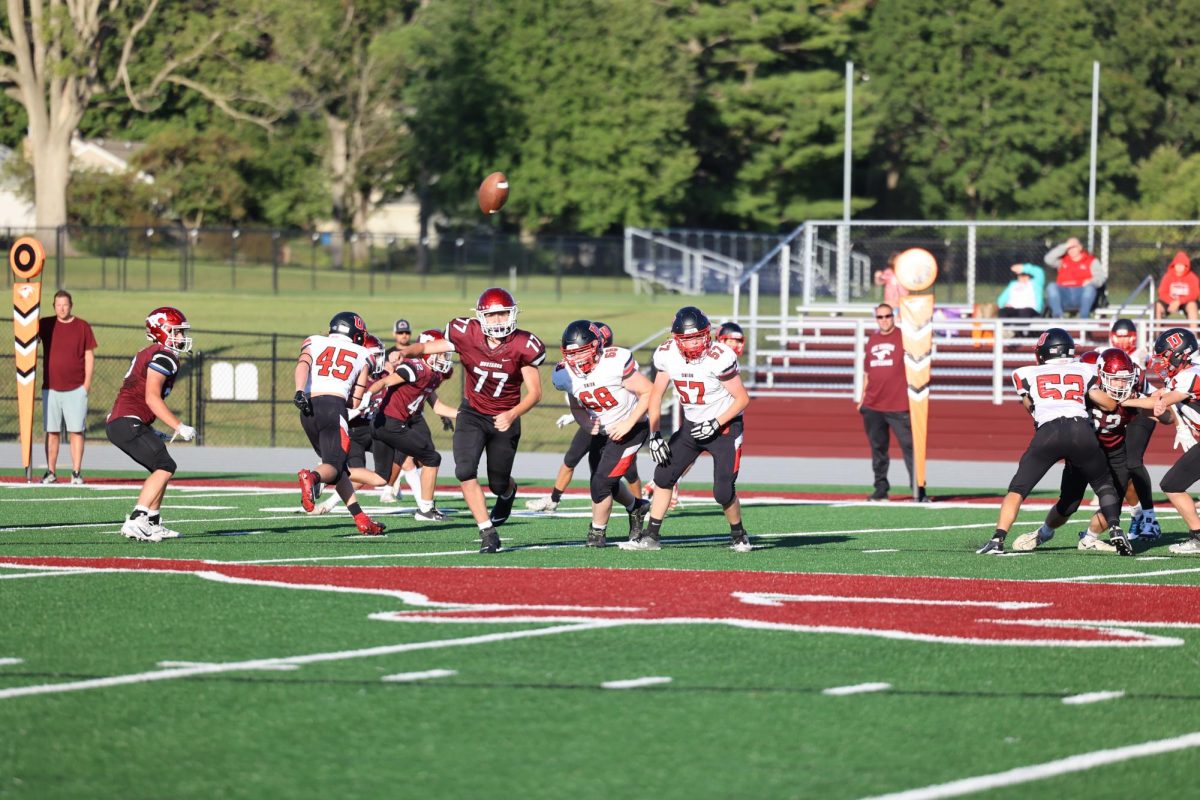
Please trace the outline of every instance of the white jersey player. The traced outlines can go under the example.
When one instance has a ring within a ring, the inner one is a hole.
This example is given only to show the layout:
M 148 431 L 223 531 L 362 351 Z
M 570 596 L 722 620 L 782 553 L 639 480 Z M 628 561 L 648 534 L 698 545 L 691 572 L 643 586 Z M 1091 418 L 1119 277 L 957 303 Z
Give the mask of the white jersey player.
M 714 499 L 722 506 L 731 531 L 731 547 L 738 552 L 747 552 L 752 549 L 743 526 L 735 486 L 740 463 L 743 435 L 742 413 L 749 403 L 749 397 L 740 379 L 736 354 L 724 344 L 710 342 L 710 322 L 699 308 L 688 306 L 677 311 L 672 327 L 672 338 L 655 352 L 653 363 L 657 371 L 650 403 L 650 449 L 657 466 L 654 477 L 655 489 L 649 521 L 643 534 L 638 540 L 621 544 L 624 549 L 655 550 L 660 548 L 659 531 L 670 505 L 675 484 L 702 452 L 709 452 L 714 462 Z M 662 398 L 668 386 L 673 386 L 685 423 L 666 442 L 659 432 Z
M 1037 427 L 1059 418 L 1090 418 L 1086 403 L 1087 392 L 1098 383 L 1097 365 L 1093 363 L 1071 362 L 1039 364 L 1021 367 L 1015 370 L 1012 377 L 1017 394 L 1024 401 L 1029 400 L 1029 410 Z

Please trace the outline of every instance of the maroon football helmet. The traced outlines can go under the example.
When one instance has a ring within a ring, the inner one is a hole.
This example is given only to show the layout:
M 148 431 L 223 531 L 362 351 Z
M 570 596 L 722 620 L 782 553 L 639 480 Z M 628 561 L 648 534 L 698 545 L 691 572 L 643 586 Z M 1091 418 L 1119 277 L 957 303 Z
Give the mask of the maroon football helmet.
M 484 291 L 480 296 L 475 309 L 477 319 L 485 335 L 497 339 L 502 339 L 510 335 L 516 330 L 518 310 L 517 302 L 511 293 L 501 288 L 493 287 Z M 497 313 L 507 313 L 507 320 L 495 322 L 488 322 L 487 315 Z
M 1129 398 L 1135 386 L 1137 374 L 1137 369 L 1129 355 L 1122 349 L 1114 347 L 1105 350 L 1098 355 L 1099 373 L 1099 378 L 1102 389 L 1111 397 L 1119 402 Z
M 1080 363 L 1094 364 L 1100 364 L 1100 359 L 1101 351 L 1097 350 L 1093 350 L 1082 354 L 1079 358 Z
M 1138 345 L 1138 333 L 1135 325 L 1131 319 L 1122 318 L 1115 321 L 1110 331 L 1110 345 L 1123 351 L 1132 356 Z
M 367 333 L 364 338 L 363 345 L 370 353 L 370 359 L 368 363 L 368 369 L 371 375 L 377 375 L 383 372 L 386 361 L 386 353 L 383 344 L 375 335 Z
M 192 339 L 186 335 L 190 329 L 190 325 L 182 312 L 178 308 L 164 306 L 157 308 L 150 312 L 146 319 L 147 335 L 148 339 L 176 353 L 189 352 L 192 346 Z
M 435 371 L 441 373 L 448 375 L 452 368 L 452 363 L 450 357 L 444 353 L 425 354 L 424 358 L 428 366 Z M 442 331 L 435 329 L 429 329 L 422 332 L 418 338 L 418 343 L 426 343 L 438 340 L 443 340 L 445 337 Z

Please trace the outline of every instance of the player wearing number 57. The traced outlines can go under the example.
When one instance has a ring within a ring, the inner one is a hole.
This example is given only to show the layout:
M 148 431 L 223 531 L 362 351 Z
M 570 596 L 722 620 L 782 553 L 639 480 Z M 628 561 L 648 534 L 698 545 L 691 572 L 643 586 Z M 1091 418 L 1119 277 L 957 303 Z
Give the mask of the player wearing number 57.
M 453 318 L 445 330 L 445 338 L 397 348 L 401 359 L 456 351 L 465 377 L 464 395 L 452 440 L 456 475 L 466 502 L 481 534 L 481 553 L 495 553 L 501 548 L 497 527 L 508 520 L 518 489 L 511 475 L 521 431 L 520 418 L 542 399 L 538 368 L 546 358 L 545 346 L 534 334 L 517 328 L 518 306 L 512 295 L 502 288 L 489 288 L 481 294 L 472 317 Z M 498 498 L 489 513 L 478 477 L 479 462 L 486 451 L 489 490 Z

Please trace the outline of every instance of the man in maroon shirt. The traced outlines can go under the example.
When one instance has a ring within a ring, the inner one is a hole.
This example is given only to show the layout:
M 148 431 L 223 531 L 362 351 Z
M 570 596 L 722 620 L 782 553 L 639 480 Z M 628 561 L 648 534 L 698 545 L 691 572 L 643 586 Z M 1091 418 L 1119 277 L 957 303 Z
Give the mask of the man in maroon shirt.
M 900 446 L 910 478 L 910 486 L 913 481 L 913 449 L 902 336 L 895 323 L 895 311 L 890 305 L 882 304 L 874 309 L 878 330 L 868 337 L 863 365 L 864 393 L 858 408 L 863 417 L 864 427 L 871 449 L 875 491 L 867 499 L 874 501 L 887 501 L 890 487 L 888 473 L 890 464 L 889 447 L 889 429 L 894 433 Z M 922 485 L 917 491 L 918 502 L 925 500 L 925 490 Z
M 43 349 L 43 388 L 42 395 L 47 467 L 41 483 L 50 484 L 57 482 L 56 468 L 63 426 L 68 430 L 72 468 L 71 484 L 82 484 L 81 467 L 84 449 L 87 405 L 94 367 L 94 353 L 97 343 L 90 325 L 84 320 L 73 315 L 73 301 L 69 292 L 60 289 L 54 296 L 55 317 L 40 319 L 39 336 Z
M 545 347 L 534 334 L 517 328 L 517 302 L 508 291 L 492 287 L 481 294 L 473 317 L 453 318 L 445 330 L 445 339 L 415 344 L 398 349 L 402 358 L 456 351 L 464 373 L 465 387 L 453 439 L 455 472 L 467 504 L 480 530 L 482 553 L 496 553 L 501 547 L 496 527 L 504 523 L 510 515 L 517 488 L 511 474 L 521 430 L 520 418 L 542 399 L 538 368 L 545 359 Z M 489 513 L 478 477 L 478 465 L 486 451 L 489 489 L 498 499 Z

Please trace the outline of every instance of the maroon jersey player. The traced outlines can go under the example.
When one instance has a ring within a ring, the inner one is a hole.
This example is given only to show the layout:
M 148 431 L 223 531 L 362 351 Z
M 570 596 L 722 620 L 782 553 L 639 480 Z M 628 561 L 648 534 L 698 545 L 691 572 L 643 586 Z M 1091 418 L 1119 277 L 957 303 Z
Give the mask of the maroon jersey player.
M 545 345 L 533 334 L 517 328 L 518 305 L 511 294 L 500 288 L 489 288 L 481 294 L 473 317 L 454 318 L 446 328 L 444 340 L 420 343 L 401 349 L 401 356 L 407 358 L 427 354 L 457 351 L 464 374 L 465 388 L 453 438 L 455 472 L 467 504 L 481 532 L 481 552 L 494 553 L 501 547 L 495 527 L 504 523 L 510 515 L 517 488 L 511 472 L 520 436 L 520 418 L 542 399 L 538 367 L 545 360 Z M 479 461 L 486 451 L 488 484 L 497 501 L 489 513 L 477 476 Z
M 179 355 L 191 349 L 192 340 L 187 334 L 191 327 L 182 312 L 172 307 L 159 307 L 146 317 L 146 336 L 152 343 L 134 357 L 107 419 L 106 432 L 110 441 L 150 473 L 143 484 L 135 507 L 122 526 L 122 535 L 137 540 L 155 542 L 180 535 L 161 525 L 160 507 L 165 490 L 176 469 L 176 464 L 167 451 L 163 438 L 152 426 L 157 418 L 173 430 L 176 437 L 188 442 L 195 438 L 195 429 L 181 422 L 166 406 L 165 399 L 170 393 L 180 368 Z

